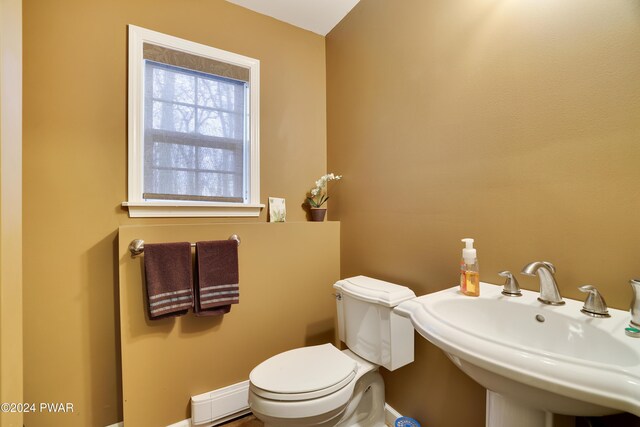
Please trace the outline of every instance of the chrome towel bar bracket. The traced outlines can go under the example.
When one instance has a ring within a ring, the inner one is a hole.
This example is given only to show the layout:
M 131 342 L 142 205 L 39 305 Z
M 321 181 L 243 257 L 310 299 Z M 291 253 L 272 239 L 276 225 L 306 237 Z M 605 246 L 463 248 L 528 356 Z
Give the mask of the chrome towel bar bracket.
M 144 240 L 140 239 L 135 239 L 129 244 L 128 248 L 130 252 L 132 257 L 142 254 L 144 251 Z M 236 240 L 238 247 L 241 242 L 240 236 L 234 234 L 229 237 L 229 240 Z M 194 243 L 190 243 L 192 248 L 197 245 Z

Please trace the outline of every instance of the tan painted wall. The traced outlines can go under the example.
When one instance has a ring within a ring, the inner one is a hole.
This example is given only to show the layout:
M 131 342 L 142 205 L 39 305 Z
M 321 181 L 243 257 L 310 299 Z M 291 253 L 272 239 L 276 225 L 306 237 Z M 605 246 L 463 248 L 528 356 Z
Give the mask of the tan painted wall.
M 69 0 L 55 1 L 25 0 L 24 5 L 24 273 L 25 400 L 39 402 L 74 402 L 74 414 L 28 414 L 25 418 L 26 427 L 67 426 L 71 427 L 104 426 L 121 420 L 116 301 L 117 279 L 117 228 L 124 224 L 212 223 L 224 220 L 131 220 L 120 206 L 126 197 L 126 139 L 127 23 L 261 59 L 261 201 L 265 204 L 268 196 L 286 197 L 289 221 L 303 221 L 303 195 L 326 169 L 325 56 L 324 38 L 222 1 L 170 0 L 102 1 Z M 265 221 L 264 212 L 258 221 Z
M 21 97 L 22 89 L 22 39 L 21 0 L 0 0 L 0 403 L 23 403 L 23 348 L 22 301 L 23 281 L 22 258 L 22 105 Z M 22 412 L 6 412 L 0 411 L 0 427 L 22 427 L 23 417 Z
M 189 417 L 190 397 L 248 379 L 249 371 L 259 363 L 280 352 L 303 346 L 332 342 L 334 337 L 335 300 L 332 296 L 332 284 L 339 279 L 340 267 L 339 258 L 340 224 L 336 222 L 314 223 L 297 223 L 281 224 L 227 224 L 186 226 L 126 226 L 120 228 L 119 241 L 122 359 L 125 426 L 152 427 L 171 424 Z M 242 242 L 239 247 L 240 303 L 232 306 L 231 312 L 223 317 L 198 318 L 190 314 L 179 318 L 149 321 L 145 313 L 141 279 L 143 256 L 132 259 L 126 246 L 134 239 L 141 238 L 147 242 L 190 241 L 226 239 L 233 234 L 238 234 Z
M 518 273 L 527 262 L 546 259 L 557 265 L 557 278 L 564 297 L 583 298 L 575 287 L 587 283 L 599 286 L 611 306 L 627 310 L 631 296 L 628 279 L 640 276 L 638 216 L 640 205 L 640 4 L 634 0 L 518 0 L 402 0 L 363 0 L 327 38 L 328 169 L 346 175 L 343 181 L 332 189 L 331 218 L 341 220 L 341 275 L 366 274 L 405 284 L 421 295 L 456 284 L 462 237 L 476 237 L 482 280 L 501 284 L 497 271 L 508 269 Z M 386 376 L 388 402 L 407 415 L 415 416 L 429 427 L 484 426 L 484 390 L 466 378 L 433 346 L 419 339 L 415 364 Z M 537 279 L 517 275 L 523 288 L 537 289 Z

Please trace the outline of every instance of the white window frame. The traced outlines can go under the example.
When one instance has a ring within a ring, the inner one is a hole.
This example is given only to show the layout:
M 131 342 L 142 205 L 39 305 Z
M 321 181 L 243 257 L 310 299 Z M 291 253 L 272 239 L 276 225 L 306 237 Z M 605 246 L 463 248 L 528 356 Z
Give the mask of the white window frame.
M 129 217 L 257 217 L 264 206 L 260 201 L 259 133 L 259 60 L 164 34 L 129 24 L 129 53 L 128 124 L 128 200 L 121 204 L 129 209 Z M 144 70 L 143 47 L 144 42 L 248 68 L 250 76 L 249 94 L 250 102 L 250 140 L 248 169 L 244 172 L 248 180 L 248 195 L 244 203 L 205 201 L 157 200 L 147 200 L 143 198 L 144 157 L 143 145 L 144 141 Z

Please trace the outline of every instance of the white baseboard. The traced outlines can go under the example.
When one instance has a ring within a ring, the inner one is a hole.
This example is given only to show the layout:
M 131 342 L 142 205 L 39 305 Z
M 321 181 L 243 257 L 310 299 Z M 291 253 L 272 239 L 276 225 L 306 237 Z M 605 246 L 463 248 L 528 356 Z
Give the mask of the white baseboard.
M 395 426 L 395 420 L 401 417 L 402 415 L 392 407 L 388 404 L 385 404 L 385 422 L 387 426 L 391 427 Z M 208 427 L 218 425 L 229 420 L 249 413 L 250 412 L 248 409 L 242 413 L 235 414 L 230 417 L 226 417 L 226 419 L 217 421 L 206 425 L 200 425 L 203 427 Z M 193 427 L 191 423 L 191 419 L 186 419 L 170 425 L 166 427 Z M 119 422 L 106 427 L 124 427 L 124 422 Z
M 387 426 L 394 427 L 395 425 L 395 420 L 398 418 L 402 417 L 402 415 L 392 407 L 388 404 L 385 403 L 385 422 Z
M 190 419 L 186 419 L 188 420 L 183 420 L 166 427 L 191 427 L 191 424 Z M 124 427 L 124 422 L 119 422 L 108 426 L 105 427 Z
M 186 419 L 170 425 L 166 427 L 190 427 L 192 426 L 191 421 L 191 419 Z

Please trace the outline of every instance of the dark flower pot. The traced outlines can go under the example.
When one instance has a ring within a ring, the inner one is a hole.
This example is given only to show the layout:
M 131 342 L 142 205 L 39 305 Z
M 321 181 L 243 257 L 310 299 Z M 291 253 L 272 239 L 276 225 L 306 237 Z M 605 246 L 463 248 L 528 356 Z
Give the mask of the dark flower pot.
M 325 216 L 326 212 L 326 208 L 315 208 L 313 207 L 310 209 L 311 221 L 320 222 L 324 221 Z

